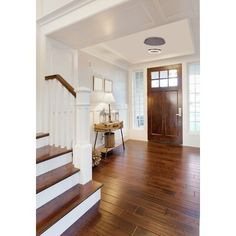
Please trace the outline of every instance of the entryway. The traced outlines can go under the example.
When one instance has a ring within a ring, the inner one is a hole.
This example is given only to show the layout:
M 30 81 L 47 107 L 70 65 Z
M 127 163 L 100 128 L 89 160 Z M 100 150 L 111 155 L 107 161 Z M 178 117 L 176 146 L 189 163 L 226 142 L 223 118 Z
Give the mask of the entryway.
M 182 144 L 182 64 L 177 64 L 175 65 L 166 66 L 151 68 L 147 68 L 148 92 L 148 141 L 155 141 L 161 143 L 178 144 Z

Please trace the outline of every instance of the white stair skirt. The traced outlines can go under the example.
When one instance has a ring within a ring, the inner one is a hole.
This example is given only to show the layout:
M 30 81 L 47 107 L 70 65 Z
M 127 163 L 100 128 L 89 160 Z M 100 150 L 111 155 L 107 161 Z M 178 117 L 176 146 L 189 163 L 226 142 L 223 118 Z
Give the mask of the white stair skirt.
M 65 231 L 75 222 L 80 218 L 93 206 L 100 200 L 101 196 L 101 189 L 98 189 L 96 192 L 91 195 L 79 205 L 71 211 L 58 221 L 41 235 L 42 236 L 58 236 L 62 234 Z
M 49 136 L 45 136 L 47 137 L 44 137 L 36 139 L 36 148 L 39 148 L 44 146 L 49 145 Z
M 74 186 L 79 183 L 79 172 L 78 172 L 67 178 L 48 188 L 40 192 L 36 195 L 36 207 L 38 208 L 45 204 L 56 197 L 63 193 Z
M 69 163 L 72 162 L 72 152 L 61 155 L 43 162 L 37 164 L 36 166 L 36 170 L 37 176 L 41 175 L 47 172 Z

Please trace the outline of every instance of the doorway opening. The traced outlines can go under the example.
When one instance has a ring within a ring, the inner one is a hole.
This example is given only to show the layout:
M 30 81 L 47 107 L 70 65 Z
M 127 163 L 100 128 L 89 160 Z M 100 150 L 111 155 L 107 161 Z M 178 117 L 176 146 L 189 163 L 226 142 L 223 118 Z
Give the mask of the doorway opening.
M 155 141 L 161 143 L 178 144 L 182 144 L 182 78 L 182 64 L 177 64 L 175 65 L 156 67 L 147 69 L 148 103 L 148 141 Z

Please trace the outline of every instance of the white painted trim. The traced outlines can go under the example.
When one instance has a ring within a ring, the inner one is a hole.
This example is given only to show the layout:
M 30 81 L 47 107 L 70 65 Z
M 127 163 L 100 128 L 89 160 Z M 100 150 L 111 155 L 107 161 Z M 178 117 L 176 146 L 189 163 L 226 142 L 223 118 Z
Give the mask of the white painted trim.
M 72 9 L 68 12 L 63 12 L 59 17 L 51 18 L 53 19 L 46 21 L 42 26 L 41 24 L 42 31 L 44 35 L 47 35 L 63 28 L 80 21 L 84 19 L 92 16 L 98 13 L 106 10 L 112 7 L 114 7 L 125 2 L 130 1 L 128 0 L 118 0 L 114 1 L 100 0 L 94 0 L 90 2 L 88 3 L 90 4 L 86 4 L 77 8 Z M 37 21 L 38 25 L 40 25 L 40 21 Z
M 86 53 L 98 59 L 110 64 L 118 67 L 124 70 L 128 71 L 130 63 L 129 65 L 128 61 L 127 64 L 122 63 L 122 65 L 119 61 L 118 63 L 117 60 L 108 59 L 104 57 L 104 58 L 99 57 L 96 53 L 97 52 L 94 52 L 91 50 L 84 48 L 86 49 L 80 49 L 81 51 Z
M 64 165 L 68 164 L 68 163 L 72 162 L 72 152 L 71 152 L 51 159 L 37 164 L 36 167 L 36 176 L 38 176 Z
M 40 25 L 43 25 L 48 23 L 66 14 L 69 14 L 70 12 L 82 7 L 96 0 L 74 0 L 70 2 L 61 7 L 58 8 L 50 12 L 45 15 L 42 16 L 37 19 L 37 23 Z
M 59 236 L 75 222 L 81 217 L 93 206 L 101 199 L 101 189 L 98 189 L 97 191 L 90 196 L 84 201 L 79 205 L 71 211 L 58 221 L 46 231 L 40 236 Z
M 49 144 L 49 136 L 45 136 L 47 137 L 44 137 L 36 139 L 36 148 L 40 148 Z
M 74 186 L 79 183 L 79 173 L 75 173 L 75 174 L 67 178 L 52 186 L 40 192 L 36 195 L 36 208 L 38 208 L 45 204 L 56 197 L 63 193 Z

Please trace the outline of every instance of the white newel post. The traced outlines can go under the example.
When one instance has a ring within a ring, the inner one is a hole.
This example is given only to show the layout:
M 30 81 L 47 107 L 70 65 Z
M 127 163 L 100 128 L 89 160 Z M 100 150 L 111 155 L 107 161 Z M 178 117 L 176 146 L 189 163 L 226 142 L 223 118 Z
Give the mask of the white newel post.
M 80 169 L 80 184 L 84 184 L 92 180 L 92 146 L 90 142 L 90 96 L 91 92 L 90 89 L 84 87 L 80 87 L 74 91 L 76 91 L 75 115 L 75 141 L 73 149 L 73 162 L 74 166 Z

